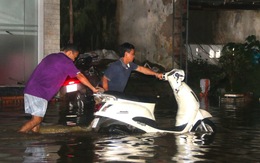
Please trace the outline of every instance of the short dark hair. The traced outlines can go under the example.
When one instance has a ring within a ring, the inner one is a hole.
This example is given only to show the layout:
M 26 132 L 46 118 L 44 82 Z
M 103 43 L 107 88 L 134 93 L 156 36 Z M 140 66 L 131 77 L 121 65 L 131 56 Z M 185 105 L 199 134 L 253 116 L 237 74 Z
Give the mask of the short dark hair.
M 133 49 L 135 49 L 134 45 L 131 44 L 127 42 L 124 43 L 119 46 L 119 55 L 120 57 L 124 57 L 125 52 L 129 52 Z
M 78 46 L 77 46 L 74 44 L 68 43 L 70 44 L 66 44 L 62 49 L 62 51 L 67 52 L 65 51 L 70 51 L 71 50 L 73 52 L 79 52 Z

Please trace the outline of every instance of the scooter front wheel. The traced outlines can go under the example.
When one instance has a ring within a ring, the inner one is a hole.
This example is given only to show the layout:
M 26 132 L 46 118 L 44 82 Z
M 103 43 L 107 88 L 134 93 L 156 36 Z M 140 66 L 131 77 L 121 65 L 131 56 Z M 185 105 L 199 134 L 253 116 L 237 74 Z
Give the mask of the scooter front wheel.
M 216 132 L 216 127 L 214 123 L 208 119 L 206 119 L 208 118 L 204 119 L 200 121 L 199 121 L 195 124 L 191 130 L 191 132 L 205 132 L 209 133 L 209 132 L 211 133 Z

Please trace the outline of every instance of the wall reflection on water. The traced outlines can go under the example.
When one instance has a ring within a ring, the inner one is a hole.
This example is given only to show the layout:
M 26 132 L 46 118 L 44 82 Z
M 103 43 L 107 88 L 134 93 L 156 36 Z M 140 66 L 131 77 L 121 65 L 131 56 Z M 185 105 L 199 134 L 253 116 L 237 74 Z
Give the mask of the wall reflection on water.
M 59 148 L 59 146 L 57 145 L 50 146 L 42 145 L 36 145 L 32 144 L 27 146 L 25 152 L 24 150 L 23 161 L 24 163 L 29 162 L 50 162 L 54 160 L 58 160 L 59 158 L 58 154 L 57 156 L 57 151 Z
M 90 132 L 62 133 L 55 134 L 51 133 L 47 133 L 38 135 L 21 135 L 16 133 L 16 129 L 27 119 L 23 113 L 23 107 L 20 111 L 16 108 L 0 109 L 0 129 L 1 133 L 0 138 L 0 162 L 116 162 L 191 162 L 199 161 L 208 162 L 224 162 L 228 160 L 233 160 L 230 162 L 256 162 L 260 160 L 260 111 L 259 102 L 254 105 L 249 105 L 245 107 L 236 106 L 232 107 L 206 105 L 208 110 L 213 116 L 213 120 L 216 125 L 218 130 L 215 135 L 196 134 L 192 133 L 180 135 L 170 134 L 149 134 L 127 135 L 107 135 Z M 48 110 L 47 116 L 42 127 L 46 128 L 51 126 L 58 127 L 57 123 L 59 119 L 60 104 L 54 103 Z M 159 122 L 163 122 L 163 126 L 173 122 L 174 114 L 177 111 L 172 111 L 172 107 L 160 108 L 156 111 L 156 116 Z
M 153 161 L 158 162 L 183 161 L 206 160 L 202 157 L 208 150 L 208 148 L 199 149 L 199 147 L 203 145 L 210 144 L 213 139 L 213 135 L 194 135 L 190 134 L 186 135 L 162 134 L 143 134 L 141 135 L 127 135 L 121 136 L 115 135 L 111 136 L 107 135 L 100 135 L 95 139 L 91 136 L 82 137 L 66 143 L 63 143 L 59 151 L 60 159 L 58 160 L 65 161 L 78 161 L 101 162 L 114 162 L 118 161 L 125 162 L 146 162 Z
M 200 138 L 193 135 L 178 135 L 170 134 L 162 135 L 146 134 L 144 135 L 127 137 L 123 137 L 115 140 L 117 141 L 112 141 L 108 139 L 104 141 L 102 139 L 97 142 L 97 147 L 102 147 L 101 150 L 95 153 L 100 155 L 99 159 L 105 161 L 109 161 L 124 160 L 130 162 L 144 162 L 148 161 L 163 162 L 186 160 L 186 161 L 191 160 L 189 161 L 196 160 L 204 160 L 202 159 L 196 158 L 196 155 L 203 155 L 203 153 L 197 150 L 193 151 L 196 147 L 197 149 L 197 145 L 201 145 L 204 140 Z

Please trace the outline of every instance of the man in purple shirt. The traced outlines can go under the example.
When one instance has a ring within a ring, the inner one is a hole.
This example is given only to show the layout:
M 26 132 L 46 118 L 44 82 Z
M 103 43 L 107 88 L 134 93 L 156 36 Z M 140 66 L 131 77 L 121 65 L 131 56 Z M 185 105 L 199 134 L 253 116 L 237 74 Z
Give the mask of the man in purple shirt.
M 40 123 L 41 123 L 46 112 L 48 101 L 52 99 L 53 96 L 57 93 L 64 82 L 68 76 L 72 78 L 77 77 L 80 81 L 82 83 L 88 87 L 94 92 L 99 92 L 96 88 L 92 86 L 88 79 L 76 68 L 73 62 L 76 58 L 78 56 L 79 52 L 76 46 L 69 44 L 64 48 L 62 52 L 56 53 L 51 54 L 45 57 L 36 68 L 30 77 L 27 83 L 24 91 L 25 113 L 31 114 L 32 118 L 21 127 L 18 132 L 27 133 L 30 131 L 35 132 L 39 132 L 40 127 Z

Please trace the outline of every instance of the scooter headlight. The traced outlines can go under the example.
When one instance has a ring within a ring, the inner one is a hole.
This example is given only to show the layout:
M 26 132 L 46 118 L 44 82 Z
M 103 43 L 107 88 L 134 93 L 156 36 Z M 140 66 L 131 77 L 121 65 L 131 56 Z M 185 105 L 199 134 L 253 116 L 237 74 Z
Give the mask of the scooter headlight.
M 183 81 L 185 76 L 185 74 L 183 70 L 179 70 L 175 69 L 177 70 L 173 73 L 173 76 L 176 80 L 181 81 Z

